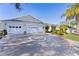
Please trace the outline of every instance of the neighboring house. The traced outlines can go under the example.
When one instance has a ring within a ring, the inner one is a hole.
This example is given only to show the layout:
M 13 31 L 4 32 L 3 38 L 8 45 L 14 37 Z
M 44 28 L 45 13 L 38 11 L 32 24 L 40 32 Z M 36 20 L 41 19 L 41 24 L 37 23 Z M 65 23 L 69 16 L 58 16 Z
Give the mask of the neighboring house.
M 75 33 L 76 29 L 75 27 L 68 26 L 67 33 Z
M 21 17 L 20 17 L 13 19 L 5 20 L 1 20 L 1 22 L 5 25 L 3 25 L 5 30 L 7 30 L 7 34 L 20 34 L 33 33 L 43 33 L 44 31 L 45 25 L 46 24 L 37 19 L 29 15 Z
M 56 29 L 55 27 L 56 30 L 60 30 L 59 26 L 60 28 L 60 25 L 56 25 Z
M 76 30 L 76 28 L 72 27 L 68 27 L 69 33 L 74 33 Z

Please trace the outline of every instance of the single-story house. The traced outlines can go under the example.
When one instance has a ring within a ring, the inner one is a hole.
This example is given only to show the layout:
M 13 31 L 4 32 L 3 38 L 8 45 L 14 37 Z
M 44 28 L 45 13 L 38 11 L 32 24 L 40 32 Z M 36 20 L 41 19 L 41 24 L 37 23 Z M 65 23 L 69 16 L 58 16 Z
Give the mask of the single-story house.
M 76 29 L 75 27 L 68 26 L 69 33 L 73 33 L 77 30 Z
M 2 22 L 3 24 L 4 29 L 7 31 L 7 34 L 20 34 L 33 33 L 44 33 L 45 23 L 44 23 L 41 21 L 35 18 L 30 15 L 28 15 L 26 16 L 20 17 L 12 19 L 5 20 L 1 20 L 1 24 Z

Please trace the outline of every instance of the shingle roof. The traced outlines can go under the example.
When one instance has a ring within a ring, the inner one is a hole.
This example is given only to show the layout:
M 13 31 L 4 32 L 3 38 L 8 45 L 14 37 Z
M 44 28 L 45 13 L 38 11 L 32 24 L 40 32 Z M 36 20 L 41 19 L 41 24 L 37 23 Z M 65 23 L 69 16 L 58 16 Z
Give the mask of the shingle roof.
M 30 15 L 26 15 L 28 16 L 24 16 L 16 18 L 16 20 L 18 20 L 30 22 L 41 22 L 41 21 L 35 18 Z
M 14 21 L 27 22 L 38 23 L 45 24 L 43 22 L 35 18 L 30 15 L 25 16 L 19 17 L 18 17 L 14 19 L 4 20 L 7 21 Z

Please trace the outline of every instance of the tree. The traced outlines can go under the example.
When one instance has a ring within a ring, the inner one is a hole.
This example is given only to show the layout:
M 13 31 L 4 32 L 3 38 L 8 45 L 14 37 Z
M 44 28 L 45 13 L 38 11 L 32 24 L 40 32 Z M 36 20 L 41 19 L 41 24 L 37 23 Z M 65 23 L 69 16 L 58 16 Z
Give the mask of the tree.
M 76 29 L 77 29 L 76 32 L 79 33 L 79 4 L 78 3 L 72 4 L 66 11 L 66 12 L 62 15 L 66 17 L 66 20 L 71 20 L 75 18 L 77 24 L 75 25 L 77 26 Z
M 67 28 L 68 29 L 67 25 L 63 24 L 61 25 L 60 25 L 59 29 L 60 27 L 60 31 L 63 31 L 61 32 L 66 33 Z
M 74 27 L 76 25 L 76 21 L 71 21 L 70 25 L 72 26 L 70 27 Z
M 48 33 L 49 32 L 48 29 L 49 31 L 49 26 L 47 25 L 45 28 L 45 32 Z
M 21 10 L 21 5 L 22 4 L 18 3 L 13 4 L 15 5 L 15 7 L 17 10 Z
M 45 32 L 50 33 L 51 33 L 53 28 L 49 23 L 45 28 Z

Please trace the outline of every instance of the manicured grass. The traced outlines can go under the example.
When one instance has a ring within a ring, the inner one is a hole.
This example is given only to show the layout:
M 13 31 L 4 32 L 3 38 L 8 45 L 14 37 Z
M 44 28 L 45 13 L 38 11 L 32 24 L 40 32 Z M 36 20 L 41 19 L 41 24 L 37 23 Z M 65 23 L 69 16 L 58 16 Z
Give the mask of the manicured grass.
M 71 34 L 66 34 L 65 33 L 64 38 L 72 40 L 79 42 L 79 35 Z

